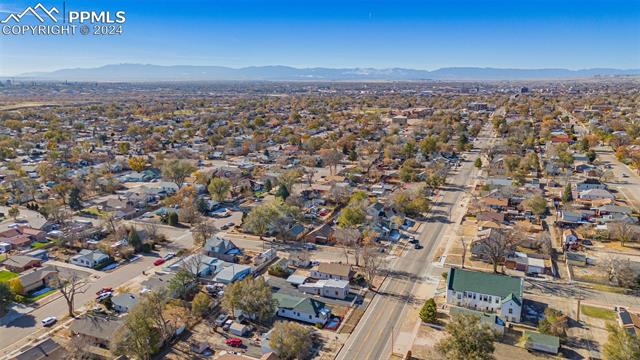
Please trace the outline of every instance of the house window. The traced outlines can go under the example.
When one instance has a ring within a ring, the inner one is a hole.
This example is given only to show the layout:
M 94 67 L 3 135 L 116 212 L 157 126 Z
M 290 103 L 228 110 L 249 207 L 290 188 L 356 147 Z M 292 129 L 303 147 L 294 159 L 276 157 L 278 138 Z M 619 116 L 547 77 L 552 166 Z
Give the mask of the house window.
M 312 319 L 312 316 L 311 315 L 307 316 L 310 318 L 308 319 Z
M 459 292 L 457 295 L 458 300 L 461 300 L 462 298 L 462 296 Z
M 513 313 L 513 309 L 511 308 L 510 307 L 508 313 L 511 314 Z
M 495 300 L 496 305 L 497 304 L 499 303 L 499 299 L 497 297 Z

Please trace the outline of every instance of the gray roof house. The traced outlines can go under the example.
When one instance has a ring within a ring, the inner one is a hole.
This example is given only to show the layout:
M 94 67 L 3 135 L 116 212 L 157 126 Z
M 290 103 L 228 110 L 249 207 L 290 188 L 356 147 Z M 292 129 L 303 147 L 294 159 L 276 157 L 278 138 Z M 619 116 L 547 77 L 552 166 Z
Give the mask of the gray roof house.
M 237 256 L 239 252 L 235 244 L 231 240 L 225 239 L 217 235 L 207 240 L 204 246 L 204 250 L 207 255 L 213 257 L 226 261 L 231 262 L 235 262 Z
M 134 295 L 130 293 L 122 293 L 117 295 L 116 295 L 111 298 L 111 302 L 115 311 L 122 313 L 128 312 L 138 303 L 139 299 Z

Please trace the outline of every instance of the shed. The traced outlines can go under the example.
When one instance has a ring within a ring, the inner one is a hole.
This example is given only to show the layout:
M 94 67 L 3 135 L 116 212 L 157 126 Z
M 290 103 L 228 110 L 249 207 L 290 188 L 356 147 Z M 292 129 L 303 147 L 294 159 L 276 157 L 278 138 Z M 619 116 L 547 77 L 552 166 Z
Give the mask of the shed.
M 295 274 L 292 274 L 285 280 L 289 283 L 297 287 L 298 286 L 304 284 L 308 278 L 307 276 Z
M 237 322 L 233 322 L 229 327 L 229 331 L 233 334 L 237 336 L 244 336 L 250 332 L 250 327 Z
M 535 350 L 544 352 L 552 354 L 557 354 L 559 350 L 560 346 L 560 340 L 558 337 L 535 332 L 525 330 L 523 336 L 525 340 L 524 345 L 526 349 L 531 350 Z

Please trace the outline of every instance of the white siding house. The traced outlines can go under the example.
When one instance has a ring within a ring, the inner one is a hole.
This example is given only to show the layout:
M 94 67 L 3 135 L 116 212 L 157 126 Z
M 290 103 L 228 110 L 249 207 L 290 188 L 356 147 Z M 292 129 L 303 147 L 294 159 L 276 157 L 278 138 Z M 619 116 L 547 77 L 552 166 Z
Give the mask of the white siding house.
M 498 314 L 508 321 L 515 322 L 519 322 L 521 318 L 523 285 L 523 282 L 521 278 L 481 272 L 451 268 L 447 279 L 448 283 L 446 300 L 448 304 L 467 308 L 484 312 L 494 313 Z

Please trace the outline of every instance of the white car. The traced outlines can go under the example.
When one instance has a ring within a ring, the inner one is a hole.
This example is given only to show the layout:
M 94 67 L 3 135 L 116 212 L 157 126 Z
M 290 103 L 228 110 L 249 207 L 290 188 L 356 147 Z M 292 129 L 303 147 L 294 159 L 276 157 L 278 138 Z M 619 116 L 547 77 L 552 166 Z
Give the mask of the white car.
M 42 320 L 41 322 L 44 327 L 47 327 L 52 325 L 56 323 L 57 322 L 57 318 L 52 316 L 51 317 L 47 317 Z

